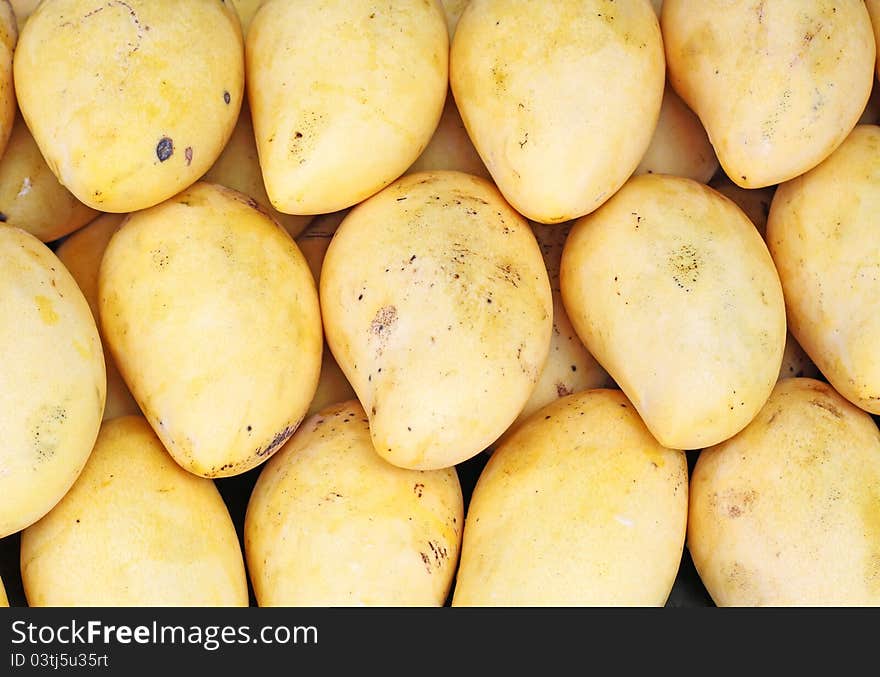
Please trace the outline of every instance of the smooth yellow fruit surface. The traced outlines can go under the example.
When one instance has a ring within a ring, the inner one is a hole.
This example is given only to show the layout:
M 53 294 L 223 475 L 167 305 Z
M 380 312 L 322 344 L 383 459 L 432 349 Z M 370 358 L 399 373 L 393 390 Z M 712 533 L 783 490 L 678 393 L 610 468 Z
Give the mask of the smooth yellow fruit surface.
M 777 0 L 773 2 L 755 2 L 751 0 L 665 0 L 660 17 L 670 84 L 702 121 L 726 175 L 743 188 L 757 188 L 784 182 L 811 169 L 829 155 L 853 129 L 864 108 L 872 88 L 876 49 L 869 16 L 862 0 L 830 1 Z
M 326 252 L 320 282 L 321 305 L 327 343 L 367 413 L 375 450 L 388 461 L 405 468 L 432 469 L 453 466 L 483 451 L 514 421 L 534 389 L 549 351 L 552 328 L 552 293 L 540 249 L 525 219 L 510 207 L 490 181 L 459 172 L 441 171 L 409 174 L 352 210 L 338 228 Z
M 442 606 L 448 594 L 458 562 L 463 518 L 463 497 L 455 468 L 428 471 L 406 470 L 387 463 L 373 450 L 368 421 L 357 400 L 331 405 L 306 420 L 290 441 L 264 467 L 249 500 L 245 524 L 245 549 L 256 598 L 260 606 L 337 606 L 360 605 L 401 606 Z
M 717 606 L 839 606 L 880 604 L 880 432 L 871 417 L 848 402 L 825 383 L 811 379 L 793 378 L 780 381 L 759 415 L 737 436 L 719 445 L 701 451 L 691 477 L 687 544 L 700 578 Z
M 0 343 L 2 386 L 0 390 L 0 538 L 21 530 L 47 513 L 72 485 L 86 462 L 98 433 L 106 398 L 106 377 L 101 344 L 96 324 L 87 302 L 72 276 L 53 252 L 34 236 L 12 226 L 0 228 Z
M 688 480 L 685 453 L 661 447 L 622 393 L 615 390 L 590 390 L 559 399 L 536 413 L 493 453 L 477 482 L 466 515 L 461 558 L 452 602 L 454 606 L 564 606 L 587 605 L 612 606 L 662 606 L 668 598 L 679 568 L 685 537 L 688 501 Z
M 665 81 L 663 44 L 657 17 L 645 0 L 558 0 L 554 2 L 520 2 L 516 0 L 472 0 L 460 16 L 450 51 L 450 83 L 460 115 L 479 154 L 506 200 L 527 218 L 542 223 L 559 223 L 591 212 L 611 196 L 635 170 L 648 147 L 658 121 Z
M 129 216 L 107 245 L 99 273 L 99 305 L 103 331 L 117 365 L 144 414 L 172 456 L 187 470 L 207 478 L 240 474 L 266 460 L 291 435 L 304 416 L 317 386 L 322 348 L 322 328 L 316 286 L 305 259 L 288 233 L 264 213 L 254 199 L 217 184 L 200 182 L 164 203 Z
M 21 118 L 17 116 L 5 151 L 0 158 L 0 212 L 6 225 L 18 227 L 31 233 L 44 242 L 54 241 L 80 228 L 95 218 L 99 212 L 83 204 L 59 182 L 47 165 L 29 130 Z
M 53 510 L 21 535 L 21 573 L 29 606 L 248 606 L 248 590 L 243 557 L 232 519 L 214 482 L 187 473 L 173 461 L 142 416 L 127 416 L 104 422 L 89 461 L 75 484 Z
M 109 241 L 126 216 L 122 214 L 103 214 L 62 241 L 56 250 L 56 254 L 72 275 L 86 299 L 101 333 L 98 296 L 98 274 L 103 255 Z M 102 342 L 107 378 L 107 392 L 103 418 L 105 420 L 124 415 L 141 414 L 140 410 L 123 379 L 108 348 L 106 340 L 102 338 Z
M 767 247 L 746 215 L 731 201 L 709 187 L 689 179 L 664 175 L 643 175 L 634 178 L 600 209 L 576 222 L 563 249 L 560 276 L 563 301 L 570 320 L 586 347 L 627 395 L 651 431 L 665 447 L 695 449 L 724 440 L 742 429 L 760 411 L 778 377 L 785 343 L 786 319 L 782 288 Z
M 246 43 L 247 89 L 266 190 L 273 206 L 281 212 L 304 215 L 335 212 L 363 201 L 402 175 L 427 145 L 440 119 L 448 84 L 448 33 L 443 11 L 438 2 L 399 0 L 392 5 L 378 5 L 371 0 L 269 0 L 263 4 L 250 25 Z
M 195 182 L 214 164 L 234 128 L 244 93 L 244 52 L 240 23 L 232 5 L 214 0 L 133 0 L 108 2 L 100 0 L 56 0 L 40 3 L 25 23 L 15 52 L 14 71 L 19 108 L 49 167 L 67 189 L 86 205 L 104 212 L 129 212 L 154 206 Z
M 0 5 L 0 156 L 2 156 L 8 142 L 14 123 L 17 107 L 16 94 L 14 82 L 14 53 L 16 49 L 19 35 L 19 29 L 13 9 L 7 0 L 1 0 Z
M 767 229 L 767 241 L 784 288 L 791 333 L 837 391 L 858 406 L 872 413 L 880 413 L 880 315 L 876 311 L 880 288 L 880 125 L 859 125 L 839 148 L 825 161 L 809 172 L 778 187 L 772 202 Z

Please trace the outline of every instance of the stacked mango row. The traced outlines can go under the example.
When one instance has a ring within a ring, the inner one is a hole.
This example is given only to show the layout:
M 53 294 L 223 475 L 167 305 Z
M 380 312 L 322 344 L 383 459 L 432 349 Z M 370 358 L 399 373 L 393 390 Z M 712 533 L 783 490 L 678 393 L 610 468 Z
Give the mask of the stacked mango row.
M 880 103 L 875 96 L 880 0 L 654 1 L 213 0 L 1 0 L 0 7 L 0 343 L 0 538 L 19 533 L 21 578 L 28 605 L 247 605 L 250 587 L 258 605 L 662 605 L 668 601 L 685 548 L 716 605 L 880 605 L 880 238 Z M 215 480 L 258 472 L 238 532 Z M 458 468 L 486 457 L 472 494 L 463 493 Z

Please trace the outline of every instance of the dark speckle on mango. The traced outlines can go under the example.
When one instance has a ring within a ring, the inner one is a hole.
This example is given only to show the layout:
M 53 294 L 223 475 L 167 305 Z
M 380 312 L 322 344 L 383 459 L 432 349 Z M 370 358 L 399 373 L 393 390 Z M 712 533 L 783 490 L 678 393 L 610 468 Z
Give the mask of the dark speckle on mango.
M 174 151 L 172 138 L 167 137 L 163 137 L 158 143 L 156 147 L 156 154 L 160 162 L 164 162 L 172 156 Z

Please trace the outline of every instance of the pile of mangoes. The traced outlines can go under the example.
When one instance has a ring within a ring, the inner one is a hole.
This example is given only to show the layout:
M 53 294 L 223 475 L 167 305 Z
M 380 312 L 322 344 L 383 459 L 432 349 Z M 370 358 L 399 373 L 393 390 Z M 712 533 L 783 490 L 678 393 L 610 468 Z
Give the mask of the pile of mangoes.
M 880 605 L 880 221 L 880 103 L 874 95 L 880 39 L 880 0 L 389 0 L 44 0 L 0 2 L 0 536 L 20 535 L 20 576 L 29 605 L 248 605 L 250 588 L 258 605 L 664 605 L 687 547 L 702 583 L 717 605 Z M 259 472 L 238 530 L 216 481 Z M 458 469 L 475 458 L 487 459 L 472 492 L 463 492 Z

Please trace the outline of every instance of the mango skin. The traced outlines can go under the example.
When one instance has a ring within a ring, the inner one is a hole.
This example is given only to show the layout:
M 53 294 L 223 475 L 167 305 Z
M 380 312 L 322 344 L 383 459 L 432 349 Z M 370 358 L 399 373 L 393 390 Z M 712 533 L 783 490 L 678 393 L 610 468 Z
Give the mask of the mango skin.
M 722 171 L 711 179 L 708 185 L 737 204 L 749 218 L 766 242 L 767 222 L 776 186 L 753 189 L 742 188 L 728 178 Z M 779 373 L 779 378 L 801 377 L 820 378 L 822 374 L 791 333 L 787 330 L 785 346 Z
M 731 201 L 709 187 L 686 178 L 663 175 L 636 176 L 599 210 L 576 221 L 565 243 L 560 270 L 562 297 L 568 316 L 585 346 L 627 395 L 653 434 L 668 448 L 695 449 L 720 442 L 742 429 L 762 408 L 779 375 L 786 334 L 786 315 L 781 283 L 766 245 L 746 215 Z
M 734 182 L 722 172 L 718 172 L 708 183 L 709 186 L 734 202 L 747 215 L 763 238 L 766 240 L 766 228 L 773 197 L 776 189 L 775 185 L 762 188 L 747 189 L 740 186 Z
M 820 165 L 805 174 L 778 187 L 772 201 L 767 228 L 767 241 L 785 292 L 790 331 L 822 373 L 840 394 L 870 413 L 880 414 L 880 316 L 874 311 L 880 290 L 880 151 L 880 125 L 858 125 L 840 147 Z
M 40 4 L 25 22 L 15 54 L 14 71 L 19 108 L 52 172 L 81 202 L 99 211 L 125 213 L 147 208 L 175 195 L 201 177 L 217 159 L 231 133 L 239 113 L 244 89 L 244 48 L 239 19 L 231 5 L 213 0 L 129 0 L 120 3 L 97 0 L 57 0 Z
M 261 472 L 248 503 L 244 535 L 248 566 L 258 603 L 262 606 L 366 606 L 443 606 L 449 592 L 458 561 L 464 514 L 462 492 L 455 468 L 426 471 L 407 470 L 391 465 L 374 452 L 364 410 L 356 400 L 331 405 L 309 418 Z
M 700 452 L 691 477 L 687 545 L 702 581 L 717 606 L 877 606 L 880 602 L 880 432 L 872 418 L 839 395 L 827 383 L 805 378 L 780 380 L 760 414 L 736 437 Z
M 241 192 L 253 198 L 279 223 L 285 228 L 292 237 L 297 237 L 308 225 L 313 217 L 299 215 L 283 214 L 272 207 L 264 185 L 249 107 L 245 104 L 242 108 L 237 122 L 231 136 L 217 160 L 204 176 L 202 180 L 220 184 Z
M 234 524 L 214 482 L 187 473 L 173 461 L 142 416 L 124 416 L 104 423 L 86 467 L 72 488 L 49 514 L 23 532 L 21 544 L 21 577 L 29 606 L 248 606 L 248 593 L 244 562 Z
M 668 84 L 665 88 L 658 120 L 651 142 L 633 174 L 638 175 L 648 173 L 682 176 L 703 183 L 708 183 L 716 173 L 719 167 L 718 159 L 700 120 L 687 106 Z
M 316 217 L 302 233 L 295 240 L 307 262 L 317 285 L 319 281 L 326 251 L 339 225 L 350 210 L 342 211 Z M 307 413 L 310 416 L 333 404 L 356 399 L 355 393 L 335 359 L 325 340 L 322 356 L 320 377 L 317 388 Z
M 329 213 L 357 205 L 401 176 L 426 146 L 439 121 L 447 89 L 449 40 L 444 14 L 439 3 L 420 0 L 397 0 L 392 11 L 367 0 L 302 0 L 298 2 L 267 0 L 252 19 L 246 41 L 247 90 L 266 190 L 273 206 L 280 212 L 301 215 Z
M 694 3 L 689 0 L 665 0 L 660 17 L 670 84 L 702 121 L 725 173 L 742 188 L 758 188 L 781 183 L 804 173 L 826 158 L 846 137 L 858 121 L 871 92 L 876 49 L 869 16 L 862 0 L 830 1 L 779 0 L 771 3 L 748 0 L 716 0 Z
M 101 263 L 98 283 L 101 326 L 117 365 L 142 411 L 172 456 L 186 469 L 205 478 L 238 475 L 266 461 L 294 431 L 306 413 L 318 382 L 322 347 L 322 326 L 317 290 L 306 261 L 287 231 L 271 219 L 253 198 L 217 184 L 199 182 L 172 199 L 150 209 L 131 214 L 110 240 Z
M 550 280 L 553 302 L 553 328 L 549 353 L 537 383 L 528 400 L 514 422 L 492 446 L 496 447 L 503 443 L 516 429 L 537 411 L 557 399 L 581 391 L 600 388 L 614 388 L 614 381 L 586 348 L 577 334 L 566 312 L 560 286 L 560 264 L 565 242 L 574 222 L 547 225 L 531 222 L 531 227 L 539 244 Z
M 19 29 L 13 9 L 8 0 L 1 0 L 0 5 L 0 157 L 5 150 L 14 124 L 17 107 L 16 91 L 14 81 L 14 54 L 16 50 L 19 36 Z
M 687 464 L 684 452 L 662 447 L 646 428 L 632 406 L 620 390 L 588 390 L 556 400 L 530 418 L 494 452 L 479 477 L 468 506 L 460 562 L 452 604 L 458 606 L 661 606 L 666 602 L 677 574 L 685 540 L 688 500 Z
M 482 452 L 513 422 L 533 391 L 549 351 L 552 328 L 552 293 L 540 249 L 525 219 L 511 208 L 490 181 L 452 170 L 409 174 L 352 210 L 341 223 L 326 252 L 320 279 L 320 301 L 327 343 L 368 414 L 375 451 L 400 467 L 426 470 L 452 466 Z
M 526 218 L 542 223 L 560 223 L 592 212 L 613 194 L 635 170 L 650 143 L 658 120 L 665 82 L 665 62 L 662 39 L 656 15 L 645 0 L 563 0 L 525 3 L 514 0 L 472 0 L 462 13 L 455 30 L 450 53 L 450 85 L 469 136 L 505 199 Z
M 454 98 L 450 92 L 447 96 L 439 123 L 428 144 L 413 164 L 407 169 L 406 174 L 435 170 L 455 170 L 483 177 L 491 180 L 491 176 L 482 161 L 472 143 L 456 106 Z
M 17 116 L 5 151 L 0 158 L 0 212 L 5 218 L 5 225 L 19 227 L 35 235 L 44 242 L 51 242 L 71 233 L 93 220 L 99 212 L 83 204 L 59 182 L 47 165 L 37 145 L 22 119 Z
M 103 416 L 103 421 L 125 415 L 142 414 L 117 368 L 101 329 L 98 295 L 98 275 L 104 252 L 112 236 L 128 215 L 107 213 L 100 216 L 84 227 L 66 237 L 56 249 L 56 254 L 74 278 L 87 301 L 97 324 L 101 335 L 107 380 L 107 393 Z
M 0 232 L 0 291 L 4 300 L 0 307 L 0 351 L 3 355 L 3 385 L 0 396 L 0 539 L 25 528 L 46 514 L 70 488 L 85 464 L 98 433 L 106 398 L 106 374 L 101 343 L 94 318 L 76 282 L 55 254 L 33 235 L 14 227 L 1 227 Z
M 865 4 L 870 17 L 874 33 L 875 41 L 875 45 L 880 45 L 880 0 L 865 0 Z M 878 59 L 876 67 L 877 77 L 880 78 L 880 58 Z

